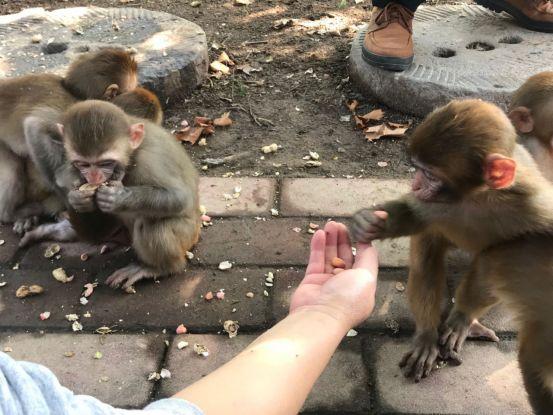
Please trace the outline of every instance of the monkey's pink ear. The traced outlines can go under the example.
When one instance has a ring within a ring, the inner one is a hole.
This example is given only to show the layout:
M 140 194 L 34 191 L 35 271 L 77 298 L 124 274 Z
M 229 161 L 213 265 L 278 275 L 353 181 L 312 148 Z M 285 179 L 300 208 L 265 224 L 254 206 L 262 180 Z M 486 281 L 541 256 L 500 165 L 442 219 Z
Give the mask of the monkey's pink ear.
M 142 123 L 138 123 L 130 126 L 129 131 L 130 141 L 130 145 L 133 150 L 138 148 L 141 144 L 143 140 L 144 136 L 144 124 Z
M 56 127 L 59 133 L 59 134 L 63 136 L 64 134 L 64 125 L 60 123 L 56 123 Z
M 515 108 L 509 112 L 509 116 L 518 133 L 531 133 L 534 128 L 534 120 L 531 113 L 531 110 L 526 107 L 520 106 Z
M 489 187 L 493 189 L 501 189 L 506 188 L 512 185 L 515 179 L 516 165 L 516 161 L 500 154 L 491 154 L 486 159 L 485 163 L 484 180 Z

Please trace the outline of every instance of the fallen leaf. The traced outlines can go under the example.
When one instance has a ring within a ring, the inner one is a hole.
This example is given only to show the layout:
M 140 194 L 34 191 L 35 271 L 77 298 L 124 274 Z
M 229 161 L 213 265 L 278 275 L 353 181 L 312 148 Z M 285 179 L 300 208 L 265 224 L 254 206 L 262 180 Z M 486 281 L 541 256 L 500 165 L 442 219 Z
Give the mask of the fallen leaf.
M 194 124 L 195 126 L 206 127 L 210 126 L 213 123 L 211 119 L 207 117 L 199 116 L 198 116 L 194 118 Z
M 357 100 L 353 100 L 351 101 L 346 103 L 346 105 L 351 112 L 354 112 L 356 109 L 359 103 Z
M 212 292 L 211 291 L 207 292 L 204 296 L 204 298 L 206 301 L 210 301 L 213 300 L 214 296 Z
M 176 131 L 174 135 L 176 139 L 182 142 L 188 142 L 193 145 L 197 142 L 201 135 L 203 131 L 203 127 L 187 127 L 183 129 Z
M 226 112 L 219 118 L 214 119 L 213 121 L 213 125 L 220 127 L 226 127 L 232 125 L 233 121 L 232 120 L 229 116 L 230 116 L 230 112 Z
M 71 282 L 74 278 L 74 276 L 68 277 L 64 269 L 62 268 L 57 268 L 52 271 L 52 274 L 55 279 L 60 282 L 65 283 Z
M 214 72 L 220 72 L 226 75 L 230 74 L 230 68 L 226 65 L 218 61 L 213 61 L 210 65 L 210 69 Z
M 369 121 L 377 121 L 381 120 L 384 116 L 384 111 L 380 109 L 376 109 L 364 115 L 363 115 L 359 117 L 368 122 Z
M 409 128 L 411 124 L 409 123 L 399 123 L 387 122 L 388 125 L 393 128 Z
M 295 22 L 294 19 L 286 18 L 282 18 L 284 19 L 280 19 L 274 22 L 273 26 L 273 29 L 278 30 L 284 29 L 284 28 L 293 26 Z
M 226 65 L 230 66 L 234 66 L 235 64 L 230 58 L 227 53 L 223 51 L 217 60 L 218 61 Z
M 262 71 L 262 68 L 255 68 L 248 64 L 244 64 L 236 66 L 236 69 L 246 74 L 247 75 L 251 75 L 252 72 L 258 72 Z
M 377 140 L 383 137 L 400 137 L 404 135 L 408 128 L 409 127 L 405 127 L 395 128 L 394 129 L 390 128 L 385 124 L 374 126 L 366 128 L 364 131 L 366 139 L 370 142 Z

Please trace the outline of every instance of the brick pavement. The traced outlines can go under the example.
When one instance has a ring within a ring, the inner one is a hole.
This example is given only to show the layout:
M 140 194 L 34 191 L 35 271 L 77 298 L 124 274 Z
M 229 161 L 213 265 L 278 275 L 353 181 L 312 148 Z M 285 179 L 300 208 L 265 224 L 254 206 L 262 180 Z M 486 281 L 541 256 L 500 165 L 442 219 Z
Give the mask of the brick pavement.
M 7 226 L 0 227 L 0 281 L 8 282 L 0 291 L 0 351 L 9 346 L 14 357 L 44 363 L 58 374 L 62 382 L 79 393 L 89 393 L 107 402 L 123 407 L 140 407 L 150 400 L 170 395 L 232 358 L 260 333 L 285 316 L 290 296 L 303 275 L 309 240 L 309 223 L 323 224 L 330 218 L 346 218 L 358 208 L 396 196 L 407 188 L 405 181 L 362 179 L 326 179 L 214 178 L 204 177 L 201 181 L 203 203 L 214 220 L 212 226 L 204 229 L 202 239 L 186 272 L 170 278 L 137 284 L 134 296 L 112 291 L 101 284 L 110 271 L 132 259 L 132 252 L 115 251 L 100 256 L 98 248 L 79 243 L 62 244 L 61 258 L 47 259 L 42 255 L 48 243 L 21 250 L 17 250 L 17 240 Z M 303 413 L 368 414 L 529 414 L 516 361 L 515 326 L 510 315 L 501 307 L 493 310 L 483 321 L 497 330 L 503 340 L 498 344 L 470 342 L 464 354 L 465 363 L 457 368 L 446 367 L 428 379 L 416 385 L 404 380 L 396 364 L 407 347 L 414 327 L 404 291 L 398 290 L 398 283 L 406 284 L 408 241 L 398 240 L 379 244 L 382 267 L 374 315 L 360 327 L 358 336 L 345 339 L 305 404 Z M 42 295 L 21 300 L 13 295 L 20 284 L 40 284 L 47 290 Z M 175 346 L 182 340 L 206 344 L 212 353 L 206 358 L 197 357 L 190 348 L 180 350 Z M 467 261 L 462 255 L 454 254 L 448 288 L 450 298 L 459 277 L 458 267 Z M 223 320 L 238 320 L 241 326 L 240 335 L 233 340 L 221 334 Z M 76 278 L 71 282 L 63 285 L 52 278 L 51 269 L 62 267 Z M 83 284 L 100 281 L 86 306 L 79 303 Z M 148 373 L 166 368 L 172 372 L 172 378 L 153 383 L 146 380 Z M 73 333 L 65 315 L 79 314 L 84 329 L 82 333 Z M 225 290 L 225 300 L 204 301 L 203 294 Z M 192 334 L 176 336 L 173 329 L 182 322 Z M 269 272 L 276 274 L 274 287 L 265 286 L 263 276 Z M 102 336 L 94 333 L 100 326 L 109 326 L 115 332 Z M 218 270 L 218 263 L 225 260 L 232 261 L 233 267 L 226 271 Z M 52 312 L 48 320 L 40 321 L 39 314 L 45 311 Z M 79 258 L 84 251 L 90 254 L 86 263 Z M 102 353 L 102 359 L 93 359 L 97 350 Z M 272 214 L 271 209 L 279 210 L 278 217 Z

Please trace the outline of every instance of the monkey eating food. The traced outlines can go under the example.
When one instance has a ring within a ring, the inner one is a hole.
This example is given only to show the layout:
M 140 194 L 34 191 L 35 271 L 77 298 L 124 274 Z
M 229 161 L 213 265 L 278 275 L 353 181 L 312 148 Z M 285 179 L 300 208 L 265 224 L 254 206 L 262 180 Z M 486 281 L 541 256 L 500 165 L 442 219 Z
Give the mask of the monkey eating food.
M 416 320 L 416 330 L 413 347 L 400 362 L 406 376 L 413 376 L 417 381 L 429 374 L 436 362 L 440 343 L 447 357 L 457 360 L 463 344 L 472 329 L 493 339 L 494 332 L 474 322 L 500 299 L 515 312 L 522 325 L 520 341 L 520 362 L 530 400 L 538 414 L 553 413 L 553 322 L 550 311 L 550 302 L 553 295 L 553 208 L 553 187 L 540 173 L 527 151 L 516 143 L 516 132 L 505 114 L 497 106 L 477 100 L 454 101 L 430 114 L 410 137 L 409 153 L 416 168 L 411 194 L 372 209 L 363 209 L 353 216 L 352 234 L 358 241 L 367 242 L 377 239 L 411 236 L 411 244 L 408 298 Z M 470 269 L 455 293 L 455 303 L 440 339 L 438 330 L 441 322 L 441 300 L 445 286 L 445 252 L 454 245 L 475 255 Z
M 77 214 L 88 213 L 101 213 L 115 218 L 128 232 L 133 247 L 141 263 L 130 265 L 113 273 L 106 282 L 113 287 L 123 286 L 126 290 L 142 278 L 153 278 L 183 270 L 186 260 L 186 253 L 198 240 L 201 226 L 198 193 L 198 175 L 184 148 L 162 128 L 148 121 L 130 116 L 112 103 L 91 100 L 75 104 L 64 115 L 60 124 L 56 127 L 62 137 L 64 158 L 68 161 L 55 174 L 58 192 L 66 192 L 64 196 L 70 206 Z M 30 147 L 38 145 L 32 152 L 44 154 L 40 138 L 45 125 L 40 117 L 25 120 L 26 133 Z M 47 157 L 40 162 L 46 168 L 51 168 Z M 75 230 L 80 237 L 79 227 L 75 225 Z
M 35 196 L 48 192 L 48 187 L 33 170 L 34 166 L 28 162 L 28 151 L 23 130 L 23 121 L 35 108 L 44 107 L 63 112 L 71 105 L 81 99 L 112 99 L 119 94 L 133 90 L 137 83 L 137 64 L 130 53 L 118 49 L 103 49 L 97 52 L 84 54 L 71 64 L 65 77 L 49 74 L 34 74 L 0 81 L 0 222 L 15 222 L 14 229 L 18 234 L 30 228 L 33 216 L 56 213 L 62 206 L 51 207 L 52 212 L 45 208 L 52 206 Z
M 521 144 L 525 146 L 533 157 L 542 173 L 549 181 L 553 182 L 553 71 L 538 73 L 529 78 L 513 95 L 509 108 L 509 117 L 520 136 Z

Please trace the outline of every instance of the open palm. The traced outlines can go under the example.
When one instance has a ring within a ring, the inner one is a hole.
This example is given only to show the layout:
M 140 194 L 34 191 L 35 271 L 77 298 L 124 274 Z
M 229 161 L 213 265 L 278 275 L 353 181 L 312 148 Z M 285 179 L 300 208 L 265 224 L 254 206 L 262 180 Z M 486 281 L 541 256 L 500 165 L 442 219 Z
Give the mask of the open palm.
M 345 318 L 351 327 L 357 325 L 370 315 L 374 307 L 374 300 L 378 267 L 377 251 L 370 245 L 360 243 L 357 247 L 357 254 L 354 261 L 351 244 L 347 230 L 343 224 L 334 222 L 328 222 L 323 230 L 315 232 L 311 242 L 311 252 L 305 276 L 292 297 L 290 308 L 291 313 L 301 308 L 311 306 L 321 306 L 341 317 Z M 346 270 L 334 276 L 331 261 L 335 257 L 341 258 L 346 264 Z

